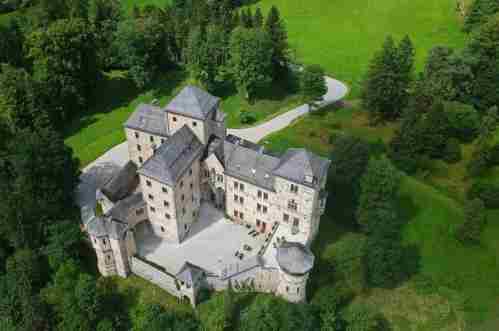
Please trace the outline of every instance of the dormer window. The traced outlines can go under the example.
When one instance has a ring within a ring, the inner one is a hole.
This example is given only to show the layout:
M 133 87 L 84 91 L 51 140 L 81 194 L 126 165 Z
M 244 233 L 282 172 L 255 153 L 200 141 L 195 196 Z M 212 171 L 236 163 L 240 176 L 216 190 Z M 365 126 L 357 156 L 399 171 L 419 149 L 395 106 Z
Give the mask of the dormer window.
M 134 134 L 136 139 L 137 138 L 138 139 L 140 135 L 138 134 L 140 133 L 136 132 Z
M 294 184 L 291 184 L 290 187 L 290 191 L 293 193 L 298 193 L 298 186 Z

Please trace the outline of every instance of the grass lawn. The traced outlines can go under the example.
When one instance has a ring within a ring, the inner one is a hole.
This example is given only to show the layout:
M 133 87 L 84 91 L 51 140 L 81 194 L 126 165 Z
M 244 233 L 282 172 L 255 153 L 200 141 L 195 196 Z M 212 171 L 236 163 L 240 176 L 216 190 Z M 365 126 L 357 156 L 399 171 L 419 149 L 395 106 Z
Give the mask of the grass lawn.
M 266 12 L 272 4 L 277 6 L 286 22 L 290 43 L 297 59 L 305 63 L 314 63 L 322 65 L 330 75 L 347 83 L 352 89 L 351 97 L 357 97 L 361 80 L 366 71 L 367 65 L 374 52 L 380 48 L 385 37 L 390 34 L 398 40 L 408 33 L 415 45 L 417 66 L 421 69 L 427 50 L 436 45 L 446 45 L 456 47 L 463 47 L 465 37 L 461 31 L 459 17 L 456 13 L 456 0 L 381 0 L 318 0 L 300 1 L 278 0 L 262 0 L 253 5 L 260 7 Z
M 171 72 L 164 75 L 148 88 L 143 91 L 137 90 L 132 81 L 128 79 L 125 72 L 116 71 L 105 75 L 98 84 L 92 105 L 88 111 L 77 117 L 66 126 L 64 132 L 66 144 L 74 149 L 75 154 L 80 160 L 80 166 L 83 167 L 114 146 L 125 140 L 123 124 L 134 110 L 139 103 L 151 101 L 156 98 L 162 106 L 168 103 L 186 84 L 190 83 L 183 71 Z M 272 92 L 251 104 L 242 98 L 234 91 L 226 91 L 224 95 L 219 95 L 222 99 L 222 110 L 228 115 L 227 122 L 228 127 L 235 128 L 243 126 L 239 119 L 239 115 L 242 110 L 251 111 L 255 113 L 257 120 L 256 124 L 280 113 L 288 110 L 301 103 L 299 95 L 295 93 L 289 93 L 287 88 L 280 84 L 276 84 L 267 90 Z
M 315 112 L 299 119 L 286 128 L 278 132 L 273 134 L 262 140 L 269 150 L 280 153 L 291 147 L 306 147 L 315 152 L 322 155 L 327 156 L 331 150 L 331 146 L 332 140 L 336 135 L 347 132 L 353 135 L 360 136 L 372 142 L 381 140 L 386 143 L 390 140 L 394 133 L 396 126 L 395 124 L 379 127 L 372 127 L 368 126 L 368 114 L 364 111 L 354 102 L 353 106 L 339 109 L 334 106 L 330 106 Z
M 395 289 L 372 289 L 366 292 L 363 286 L 361 265 L 343 278 L 336 275 L 323 263 L 342 253 L 341 249 L 347 241 L 358 235 L 343 226 L 348 202 L 343 202 L 341 192 L 334 192 L 330 194 L 332 200 L 321 223 L 321 230 L 314 246 L 318 264 L 311 278 L 310 293 L 313 299 L 324 287 L 335 286 L 351 288 L 357 295 L 354 300 L 361 300 L 379 309 L 392 325 L 394 331 L 473 330 L 493 331 L 497 329 L 499 306 L 499 245 L 497 239 L 499 235 L 499 210 L 488 210 L 488 224 L 483 232 L 481 245 L 472 247 L 464 246 L 455 240 L 454 235 L 457 226 L 463 222 L 464 217 L 461 203 L 467 183 L 465 179 L 465 165 L 473 147 L 467 144 L 464 148 L 464 161 L 454 165 L 434 165 L 440 171 L 434 171 L 424 178 L 404 177 L 400 191 L 399 205 L 402 217 L 408 221 L 404 229 L 404 242 L 414 247 L 420 256 L 418 273 Z M 318 113 L 306 116 L 287 128 L 265 139 L 268 149 L 280 152 L 289 147 L 305 147 L 326 156 L 331 152 L 330 137 L 342 131 L 363 137 L 371 141 L 388 141 L 393 134 L 396 125 L 377 127 L 367 127 L 367 114 L 355 106 L 338 110 L 331 107 Z M 495 169 L 487 176 L 499 179 L 499 169 Z

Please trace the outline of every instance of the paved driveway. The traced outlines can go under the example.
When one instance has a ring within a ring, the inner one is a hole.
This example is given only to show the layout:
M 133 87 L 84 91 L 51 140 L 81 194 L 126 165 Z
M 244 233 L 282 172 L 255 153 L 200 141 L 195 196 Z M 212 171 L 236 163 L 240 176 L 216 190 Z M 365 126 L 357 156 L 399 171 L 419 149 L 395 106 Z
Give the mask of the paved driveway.
M 228 129 L 228 133 L 256 143 L 268 135 L 281 130 L 288 126 L 296 119 L 306 114 L 310 111 L 310 107 L 307 105 L 302 105 L 259 125 L 253 127 L 242 129 Z M 326 76 L 326 81 L 328 89 L 327 93 L 324 95 L 323 100 L 319 103 L 319 107 L 322 107 L 331 104 L 340 100 L 348 93 L 348 89 L 345 84 L 337 80 L 327 77 Z

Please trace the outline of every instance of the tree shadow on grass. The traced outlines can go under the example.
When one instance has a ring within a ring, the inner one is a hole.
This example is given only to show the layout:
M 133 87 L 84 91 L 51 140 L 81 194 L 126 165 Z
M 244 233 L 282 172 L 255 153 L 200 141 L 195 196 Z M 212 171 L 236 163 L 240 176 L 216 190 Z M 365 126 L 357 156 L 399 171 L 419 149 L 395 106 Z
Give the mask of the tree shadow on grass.
M 83 128 L 87 127 L 97 121 L 92 115 L 110 112 L 120 107 L 127 105 L 139 95 L 140 89 L 136 87 L 133 81 L 127 77 L 125 72 L 117 72 L 107 73 L 102 75 L 96 85 L 94 92 L 89 101 L 89 105 L 86 111 L 74 115 L 70 123 L 64 128 L 64 137 L 72 136 Z
M 178 93 L 179 89 L 183 87 L 182 83 L 187 79 L 188 73 L 183 70 L 177 69 L 168 72 L 157 79 L 147 86 L 146 89 L 152 91 L 153 98 L 157 99 L 164 102 L 164 98 L 173 97 L 174 93 Z

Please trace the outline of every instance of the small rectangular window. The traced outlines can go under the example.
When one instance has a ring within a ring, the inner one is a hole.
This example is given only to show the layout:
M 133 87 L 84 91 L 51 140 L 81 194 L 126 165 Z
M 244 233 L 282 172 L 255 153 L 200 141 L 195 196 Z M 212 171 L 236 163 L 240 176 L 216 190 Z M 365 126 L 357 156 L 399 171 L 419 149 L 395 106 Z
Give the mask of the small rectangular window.
M 191 191 L 193 188 L 193 183 L 191 181 L 190 186 Z
M 140 151 L 141 151 L 141 145 L 137 145 L 137 150 Z
M 149 187 L 153 186 L 152 185 L 152 183 L 148 180 L 146 180 L 146 185 Z
M 150 138 L 150 142 L 154 142 L 154 136 L 151 135 Z
M 234 201 L 237 202 L 238 201 L 238 197 L 235 193 L 234 195 Z
M 257 211 L 260 212 L 262 208 L 262 205 L 261 204 L 257 204 Z
M 181 196 L 181 201 L 184 201 L 185 200 L 185 196 L 183 193 Z
M 243 204 L 244 203 L 244 199 L 245 198 L 241 197 L 239 199 L 240 204 Z
M 182 208 L 182 214 L 185 215 L 186 213 L 186 209 L 184 208 L 186 207 Z
M 263 213 L 266 214 L 268 210 L 267 206 L 263 206 Z
M 169 208 L 169 202 L 165 201 L 164 202 L 164 207 Z
M 244 191 L 244 184 L 241 183 L 240 186 L 240 190 L 243 191 Z
M 143 164 L 141 163 L 143 163 L 143 158 L 139 156 L 139 163 Z
M 165 214 L 165 218 L 169 220 L 170 218 L 171 220 L 171 218 L 170 214 L 166 213 Z
M 289 223 L 289 215 L 284 213 L 283 216 L 283 221 L 287 223 L 288 221 Z
M 265 193 L 263 194 L 264 200 L 268 200 L 268 193 Z
M 175 121 L 176 123 L 177 119 L 174 115 L 173 120 L 174 123 Z
M 192 169 L 193 168 L 189 169 L 189 175 L 192 175 L 193 171 Z
M 150 210 L 151 212 L 155 212 L 155 208 L 151 206 L 150 205 Z
M 151 200 L 154 200 L 154 196 L 152 194 L 148 194 L 148 198 Z
M 238 211 L 236 210 L 234 210 L 234 216 L 237 217 L 238 217 Z
M 135 132 L 135 138 L 139 139 L 137 138 L 139 138 L 139 133 L 137 132 Z
M 238 182 L 234 182 L 234 188 L 237 189 L 239 188 L 239 183 Z
M 161 140 L 161 144 L 162 144 L 166 141 L 165 140 L 164 138 L 161 138 L 160 142 Z
M 184 184 L 184 183 L 182 180 L 180 183 L 180 188 L 182 188 Z
M 241 211 L 240 213 L 240 218 L 243 219 L 244 219 L 244 215 Z
M 197 122 L 193 121 L 192 124 L 195 128 L 197 126 Z
M 165 230 L 163 226 L 161 226 L 161 231 L 164 232 L 165 232 Z
M 162 188 L 162 192 L 164 193 L 168 193 L 168 189 L 167 188 L 163 186 Z

